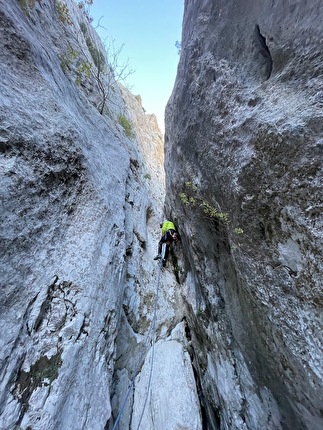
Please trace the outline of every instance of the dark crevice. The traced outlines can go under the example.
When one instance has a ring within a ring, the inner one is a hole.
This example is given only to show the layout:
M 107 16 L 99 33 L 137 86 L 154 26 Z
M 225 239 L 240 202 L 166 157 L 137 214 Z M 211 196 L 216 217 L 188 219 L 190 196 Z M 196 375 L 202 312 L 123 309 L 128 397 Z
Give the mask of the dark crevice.
M 259 25 L 256 25 L 255 30 L 257 48 L 259 49 L 261 66 L 262 66 L 263 72 L 266 81 L 270 78 L 272 71 L 273 66 L 273 62 L 271 54 L 266 42 L 266 38 L 261 34 L 260 30 Z
M 175 253 L 173 246 L 171 246 L 170 249 L 170 254 L 173 267 L 173 272 L 177 282 L 178 283 L 180 284 L 179 272 L 178 259 Z
M 54 281 L 48 286 L 46 298 L 42 304 L 38 315 L 33 327 L 33 331 L 38 331 L 42 322 L 47 314 L 49 312 L 53 294 L 55 288 L 57 280 L 58 282 L 58 278 L 55 274 Z
M 194 348 L 192 344 L 192 340 L 191 331 L 186 318 L 184 315 L 183 320 L 185 324 L 185 335 L 187 339 L 189 346 L 187 349 L 191 360 L 194 377 L 200 406 L 202 430 L 219 430 L 221 427 L 221 423 L 219 411 L 214 409 L 207 401 L 202 388 L 202 376 L 200 366 L 199 366 Z

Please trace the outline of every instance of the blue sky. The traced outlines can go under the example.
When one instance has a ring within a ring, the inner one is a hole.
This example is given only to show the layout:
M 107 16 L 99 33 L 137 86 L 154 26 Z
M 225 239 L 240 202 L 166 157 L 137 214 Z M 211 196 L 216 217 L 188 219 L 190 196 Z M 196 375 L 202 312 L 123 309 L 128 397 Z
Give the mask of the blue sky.
M 128 79 L 128 83 L 132 85 L 131 92 L 136 95 L 141 94 L 144 107 L 147 113 L 155 113 L 161 128 L 163 128 L 164 109 L 169 98 L 174 84 L 179 56 L 174 42 L 181 40 L 181 28 L 184 4 L 184 0 L 94 0 L 89 13 L 94 18 L 93 25 L 103 16 L 100 23 L 107 30 L 97 29 L 102 39 L 108 36 L 113 38 L 117 46 L 124 44 L 122 58 L 129 58 L 129 63 L 135 71 Z

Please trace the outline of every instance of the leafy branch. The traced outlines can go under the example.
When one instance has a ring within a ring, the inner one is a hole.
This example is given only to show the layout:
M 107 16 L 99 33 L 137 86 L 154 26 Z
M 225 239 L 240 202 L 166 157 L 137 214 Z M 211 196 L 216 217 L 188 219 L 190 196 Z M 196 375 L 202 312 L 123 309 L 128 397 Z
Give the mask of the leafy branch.
M 200 195 L 199 191 L 197 186 L 190 181 L 186 181 L 184 184 L 184 188 L 182 192 L 179 193 L 179 197 L 182 203 L 186 206 L 192 208 L 196 207 L 201 209 L 204 216 L 208 219 L 216 221 L 221 225 L 227 227 L 231 224 L 231 220 L 228 213 L 221 211 L 221 209 L 214 206 L 208 201 Z M 244 232 L 242 228 L 238 226 L 228 229 L 229 233 L 234 233 L 234 235 L 242 235 Z
M 56 7 L 56 11 L 58 15 L 59 20 L 63 23 L 65 24 L 72 25 L 73 23 L 72 19 L 71 19 L 68 7 L 65 3 L 58 1 L 57 0 L 55 5 Z
M 82 79 L 91 77 L 95 80 L 100 96 L 97 108 L 102 116 L 106 111 L 106 106 L 108 102 L 113 103 L 112 93 L 113 93 L 116 81 L 125 83 L 126 79 L 135 71 L 130 67 L 129 60 L 122 62 L 120 61 L 123 46 L 117 47 L 114 40 L 106 38 L 103 44 L 103 48 L 98 46 L 98 40 L 93 33 L 94 31 L 84 22 L 79 22 L 79 29 L 74 37 L 73 47 L 70 43 L 64 55 L 60 55 L 61 66 L 64 73 L 75 71 L 77 75 L 75 83 L 79 85 L 82 83 Z M 58 15 L 58 19 L 65 25 L 69 25 L 74 26 L 68 7 L 65 3 L 56 0 L 56 10 Z M 87 21 L 91 22 L 87 6 L 92 4 L 93 0 L 85 0 L 77 3 L 78 7 L 83 10 Z M 84 46 L 85 41 L 86 49 Z
M 123 115 L 121 113 L 118 118 L 118 121 L 121 126 L 122 126 L 127 137 L 130 139 L 134 138 L 135 136 L 132 126 L 131 122 Z
M 96 81 L 101 98 L 101 99 L 97 107 L 101 115 L 104 114 L 107 101 L 112 101 L 112 95 L 114 84 L 117 81 L 125 83 L 126 79 L 134 72 L 129 63 L 129 59 L 123 62 L 120 59 L 124 44 L 117 48 L 114 39 L 105 38 L 104 45 L 105 52 L 102 52 L 97 45 L 96 41 L 92 36 L 88 30 L 86 24 L 81 22 L 79 27 L 84 38 L 89 52 L 95 66 L 95 70 L 92 71 L 92 75 Z
M 29 16 L 30 12 L 35 6 L 35 4 L 36 0 L 19 0 L 20 7 L 21 7 L 23 11 L 26 16 Z

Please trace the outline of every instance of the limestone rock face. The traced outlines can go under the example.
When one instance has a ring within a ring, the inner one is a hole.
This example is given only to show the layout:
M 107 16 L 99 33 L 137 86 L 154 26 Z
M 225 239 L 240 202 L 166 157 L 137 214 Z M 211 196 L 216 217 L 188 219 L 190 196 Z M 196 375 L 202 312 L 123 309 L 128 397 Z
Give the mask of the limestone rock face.
M 166 206 L 182 230 L 187 272 L 183 292 L 195 359 L 194 364 L 201 385 L 206 429 L 319 429 L 323 427 L 323 385 L 322 256 L 323 58 L 321 49 L 323 9 L 322 1 L 216 1 L 186 1 L 183 28 L 182 50 L 175 87 L 166 112 Z
M 190 419 L 198 429 L 199 407 L 196 387 L 188 388 L 193 382 L 193 371 L 184 349 L 186 339 L 182 321 L 181 299 L 174 276 L 167 268 L 160 283 L 160 299 L 157 307 L 153 305 L 159 267 L 153 259 L 156 252 L 164 197 L 163 138 L 153 117 L 145 115 L 140 102 L 112 79 L 102 45 L 83 11 L 72 1 L 8 1 L 0 0 L 0 118 L 1 225 L 0 356 L 0 429 L 67 430 L 111 428 L 125 397 L 128 381 L 135 375 L 140 381 L 140 370 L 151 345 L 151 339 L 147 334 L 156 308 L 157 317 L 154 333 L 157 342 L 170 342 L 156 347 L 158 358 L 167 351 L 168 369 L 156 370 L 156 375 L 179 372 L 186 395 L 172 408 L 195 411 L 187 417 L 180 417 L 170 410 L 169 428 L 178 429 L 183 421 L 190 429 Z M 133 392 L 122 418 L 128 428 L 142 413 L 142 409 L 132 411 L 132 397 L 143 388 L 136 379 Z M 152 379 L 152 392 L 156 392 L 160 380 Z M 145 412 L 151 417 L 149 404 Z
M 170 430 L 175 430 L 185 428 L 192 430 L 201 430 L 202 426 L 200 418 L 200 407 L 195 393 L 196 387 L 190 359 L 188 352 L 183 350 L 181 343 L 176 340 L 158 341 L 155 346 L 154 357 L 154 383 L 149 393 L 150 397 L 150 407 L 149 414 L 145 414 L 141 422 L 141 428 L 161 430 L 166 428 Z M 142 411 L 145 400 L 150 374 L 152 355 L 152 350 L 150 350 L 139 376 L 136 384 L 137 388 L 135 392 L 133 411 Z M 140 422 L 140 418 L 139 414 L 134 414 L 132 424 L 132 428 L 137 428 Z
M 141 96 L 135 96 L 125 88 L 119 84 L 124 101 L 127 108 L 127 114 L 131 123 L 136 131 L 136 137 L 140 150 L 143 155 L 143 163 L 146 169 L 145 178 L 149 184 L 149 188 L 153 189 L 154 195 L 157 199 L 158 206 L 160 213 L 164 203 L 165 195 L 164 153 L 164 138 L 158 126 L 156 116 L 153 114 L 146 114 L 142 104 Z

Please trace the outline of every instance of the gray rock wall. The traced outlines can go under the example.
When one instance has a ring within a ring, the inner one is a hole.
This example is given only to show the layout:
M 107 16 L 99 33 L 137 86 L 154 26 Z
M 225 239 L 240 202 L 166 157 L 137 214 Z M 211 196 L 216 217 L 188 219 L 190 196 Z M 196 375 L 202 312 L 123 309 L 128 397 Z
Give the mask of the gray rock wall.
M 166 207 L 182 230 L 187 275 L 183 291 L 193 348 L 191 355 L 202 390 L 202 403 L 206 429 L 236 429 L 320 429 L 323 424 L 322 271 L 322 139 L 323 125 L 322 83 L 323 61 L 321 49 L 323 8 L 320 1 L 303 2 L 263 1 L 192 1 L 185 2 L 181 57 L 174 90 L 166 111 Z
M 1 167 L 2 175 L 1 200 L 2 204 L 1 249 L 1 428 L 103 428 L 111 413 L 109 399 L 113 368 L 114 342 L 126 269 L 125 260 L 126 248 L 124 203 L 131 155 L 129 142 L 111 119 L 101 117 L 93 103 L 89 102 L 82 91 L 82 84 L 92 87 L 98 101 L 99 95 L 92 78 L 86 78 L 77 86 L 74 81 L 76 76 L 67 76 L 63 73 L 60 56 L 64 56 L 69 43 L 79 50 L 84 49 L 75 42 L 77 21 L 73 12 L 73 4 L 68 4 L 74 24 L 64 22 L 59 15 L 54 2 L 25 3 L 25 10 L 20 2 L 1 2 Z M 111 189 L 116 192 L 112 195 L 106 191 Z M 147 206 L 147 200 L 144 196 L 142 203 Z
M 163 139 L 154 117 L 145 115 L 140 99 L 115 83 L 107 69 L 99 82 L 93 53 L 104 52 L 103 47 L 82 11 L 71 1 L 6 1 L 0 0 L 0 76 L 1 268 L 0 313 L 1 340 L 0 345 L 0 429 L 98 429 L 111 428 L 124 400 L 129 380 L 133 377 L 134 363 L 139 363 L 135 388 L 122 419 L 126 429 L 142 415 L 142 403 L 132 411 L 133 397 L 146 390 L 146 376 L 139 373 L 151 346 L 151 339 L 143 344 L 152 320 L 158 266 L 152 259 L 156 253 L 164 196 Z M 156 324 L 159 356 L 168 353 L 168 367 L 157 370 L 160 379 L 172 366 L 181 376 L 179 387 L 183 394 L 180 403 L 172 407 L 195 411 L 181 416 L 173 414 L 170 407 L 169 430 L 191 422 L 200 429 L 196 390 L 185 383 L 194 381 L 190 360 L 185 360 L 182 314 L 174 275 L 167 269 L 162 281 Z M 158 417 L 158 399 L 153 417 L 163 426 L 163 415 Z M 101 83 L 107 90 L 103 109 Z M 158 392 L 159 379 L 152 383 L 153 393 Z M 149 404 L 145 412 L 151 417 Z M 163 390 L 161 400 L 168 396 Z M 124 383 L 119 383 L 119 372 Z
M 155 295 L 160 272 L 154 258 L 163 214 L 164 184 L 162 138 L 153 116 L 145 115 L 139 95 L 135 97 L 112 79 L 107 67 L 103 81 L 97 82 L 97 54 L 104 49 L 83 12 L 71 1 L 0 1 L 1 48 L 0 55 L 1 270 L 0 311 L 0 427 L 8 429 L 111 429 L 121 410 L 130 383 L 132 390 L 120 421 L 121 428 L 187 429 L 318 429 L 322 427 L 322 191 L 322 57 L 320 52 L 322 7 L 318 1 L 302 2 L 186 2 L 181 56 L 175 88 L 167 109 L 166 152 L 167 186 L 166 214 L 179 224 L 183 244 L 176 247 L 177 260 L 170 261 L 160 277 L 158 303 Z

